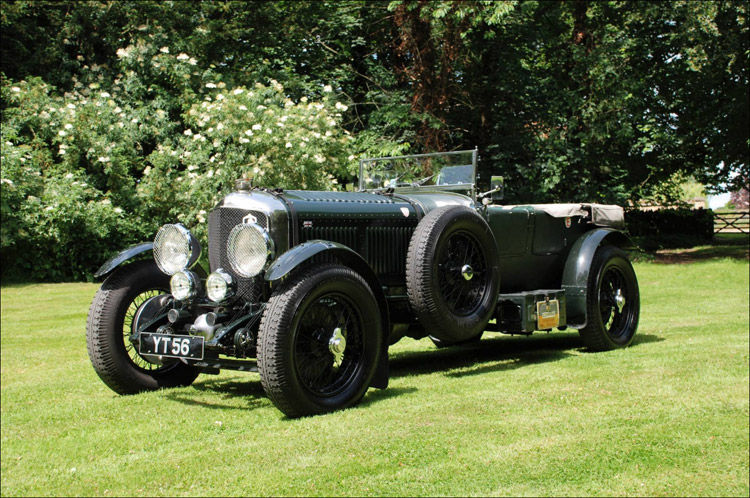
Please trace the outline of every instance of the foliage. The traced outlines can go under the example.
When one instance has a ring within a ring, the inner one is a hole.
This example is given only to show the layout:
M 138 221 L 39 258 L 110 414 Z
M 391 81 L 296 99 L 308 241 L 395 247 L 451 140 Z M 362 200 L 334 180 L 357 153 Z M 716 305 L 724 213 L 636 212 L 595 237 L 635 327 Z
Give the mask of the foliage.
M 4 276 L 54 280 L 87 278 L 110 254 L 128 244 L 151 238 L 158 225 L 175 218 L 204 235 L 206 213 L 240 176 L 256 175 L 257 184 L 271 187 L 336 188 L 339 180 L 349 181 L 354 173 L 355 157 L 347 154 L 351 136 L 338 125 L 347 106 L 330 98 L 332 87 L 323 86 L 319 101 L 303 97 L 296 103 L 286 96 L 282 85 L 271 79 L 269 87 L 257 82 L 252 88 L 227 86 L 213 70 L 198 71 L 196 59 L 184 53 L 170 54 L 169 48 L 143 43 L 118 49 L 120 71 L 112 81 L 105 80 L 100 67 L 92 67 L 78 76 L 72 90 L 59 95 L 38 77 L 19 82 L 3 79 L 2 178 L 2 254 Z
M 680 208 L 676 209 L 662 209 L 650 211 L 631 210 L 626 215 L 627 230 L 639 247 L 648 250 L 675 247 L 692 247 L 696 245 L 704 244 L 712 239 L 714 235 L 714 216 L 712 210 Z
M 355 158 L 475 148 L 480 150 L 480 189 L 487 189 L 492 173 L 506 178 L 508 203 L 590 201 L 634 205 L 644 198 L 670 203 L 682 197 L 681 183 L 688 177 L 708 186 L 710 192 L 748 190 L 750 33 L 747 0 L 654 2 L 420 1 L 363 2 L 355 0 L 307 2 L 286 1 L 247 3 L 231 0 L 216 2 L 17 1 L 4 3 L 0 13 L 2 81 L 3 178 L 15 184 L 3 183 L 3 276 L 18 255 L 40 258 L 15 245 L 19 232 L 40 233 L 19 203 L 31 195 L 39 198 L 48 181 L 58 185 L 69 174 L 87 186 L 75 208 L 108 200 L 112 210 L 123 209 L 126 226 L 117 229 L 93 215 L 82 218 L 103 231 L 101 254 L 90 256 L 87 274 L 115 244 L 115 235 L 124 243 L 147 237 L 159 223 L 176 219 L 195 224 L 234 175 L 253 173 L 265 185 L 326 188 L 350 181 Z M 275 132 L 262 139 L 243 134 L 257 123 Z M 309 138 L 308 151 L 285 145 Z M 228 108 L 228 103 L 246 106 L 251 116 Z M 27 159 L 25 174 L 10 156 Z M 273 126 L 285 114 L 294 126 Z M 251 106 L 267 106 L 260 114 Z

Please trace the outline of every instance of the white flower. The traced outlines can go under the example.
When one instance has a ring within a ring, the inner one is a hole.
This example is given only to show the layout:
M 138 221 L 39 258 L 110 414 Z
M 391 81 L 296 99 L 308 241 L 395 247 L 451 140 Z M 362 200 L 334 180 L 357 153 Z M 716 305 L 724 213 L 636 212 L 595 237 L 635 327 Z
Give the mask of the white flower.
M 111 203 L 110 199 L 105 199 L 100 202 L 105 205 L 110 205 Z
M 71 179 L 75 176 L 71 173 L 69 173 L 64 177 L 67 179 Z
M 234 96 L 235 95 L 239 95 L 243 93 L 244 91 L 244 89 L 240 88 L 238 88 L 233 91 Z
M 193 140 L 205 140 L 205 139 L 201 134 L 197 134 L 193 136 Z
M 108 156 L 100 156 L 99 158 L 98 156 L 98 161 L 104 163 L 106 163 L 110 161 L 110 157 Z
M 121 209 L 123 208 L 118 207 L 114 208 L 114 212 L 118 214 L 120 214 L 124 211 Z
M 195 65 L 197 64 L 197 60 L 196 59 L 191 57 L 188 61 L 189 64 L 191 65 Z
M 252 136 L 253 134 L 253 132 L 249 129 L 247 130 L 245 130 L 244 134 L 248 136 Z
M 206 83 L 205 87 L 208 88 L 215 88 L 217 87 L 216 84 L 209 82 L 210 83 Z
M 53 206 L 49 206 L 45 208 L 45 211 L 53 211 L 55 208 Z
M 188 55 L 184 53 L 181 53 L 175 57 L 177 58 L 175 59 L 183 61 L 184 60 L 188 60 L 189 58 L 189 56 Z
M 129 56 L 130 55 L 128 50 L 121 48 L 120 48 L 116 51 L 116 56 L 117 54 L 118 58 L 125 58 Z
M 182 133 L 186 136 L 190 136 L 192 135 L 192 131 L 191 129 L 187 129 Z
M 272 134 L 272 130 L 270 128 L 266 128 L 265 131 L 268 134 Z
M 350 161 L 353 161 L 355 158 L 355 156 L 353 155 L 349 155 L 347 159 Z
M 249 143 L 249 140 L 243 137 L 240 137 L 239 140 L 239 142 L 245 144 L 245 143 Z
M 285 147 L 287 148 L 291 148 L 292 146 L 293 145 L 289 142 L 286 142 Z
M 335 105 L 335 108 L 344 112 L 348 109 L 348 106 L 345 105 L 340 103 L 341 102 L 337 102 Z
M 73 125 L 69 123 L 66 123 L 64 126 L 65 129 L 69 129 L 68 130 L 73 128 Z
M 15 86 L 11 88 L 12 91 L 17 93 L 21 91 L 20 87 Z
M 326 159 L 322 156 L 318 154 L 317 153 L 314 157 L 315 161 L 318 163 L 323 163 L 325 160 Z
M 163 53 L 168 54 L 169 52 L 169 48 L 165 46 L 160 48 L 160 52 Z
M 332 92 L 332 87 L 329 85 L 325 85 L 323 89 L 324 92 Z
M 305 96 L 301 97 L 300 102 L 305 103 L 308 101 L 307 97 L 303 97 Z
M 100 95 L 103 98 L 109 98 L 111 95 L 107 92 L 101 92 Z
M 12 185 L 14 184 L 12 180 L 3 178 L 0 182 L 4 183 L 8 185 Z
M 143 171 L 143 175 L 146 176 L 151 172 L 151 166 L 147 166 Z
M 224 126 L 223 123 L 218 123 L 216 127 L 217 131 L 223 129 Z
M 67 105 L 67 108 L 73 110 L 77 107 L 73 104 L 71 103 Z
M 218 94 L 216 98 L 216 100 L 223 100 L 225 98 L 223 94 Z
M 112 111 L 116 114 L 118 114 L 122 112 L 122 109 L 118 106 Z
M 67 134 L 64 130 L 60 130 L 58 133 L 59 136 L 63 137 L 67 135 Z
M 219 88 L 225 88 L 226 86 L 227 85 L 223 82 L 219 82 L 217 86 Z
M 255 131 L 263 129 L 261 125 L 256 123 L 252 126 L 252 130 L 256 130 Z
M 247 111 L 247 107 L 244 105 L 240 105 L 238 108 L 243 111 Z

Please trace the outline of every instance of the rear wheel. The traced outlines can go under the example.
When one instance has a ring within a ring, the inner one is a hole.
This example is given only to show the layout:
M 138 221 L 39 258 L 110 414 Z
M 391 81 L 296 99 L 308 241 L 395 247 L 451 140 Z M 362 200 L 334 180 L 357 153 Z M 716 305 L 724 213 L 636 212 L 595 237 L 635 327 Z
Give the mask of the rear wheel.
M 587 325 L 578 331 L 589 350 L 596 351 L 603 351 L 627 347 L 632 343 L 638 326 L 640 308 L 639 289 L 635 273 L 624 251 L 612 246 L 603 246 L 596 251 L 590 272 L 587 293 Z
M 138 261 L 116 269 L 104 282 L 94 297 L 88 316 L 86 334 L 88 353 L 94 369 L 105 384 L 118 394 L 131 394 L 166 387 L 186 386 L 191 384 L 200 372 L 198 368 L 187 365 L 177 360 L 161 360 L 156 357 L 144 357 L 139 354 L 136 345 L 130 342 L 130 337 L 138 326 L 149 322 L 160 315 L 163 307 L 162 298 L 168 295 L 169 277 L 160 271 L 153 261 Z
M 362 277 L 345 266 L 327 264 L 310 267 L 290 276 L 271 296 L 261 322 L 259 336 L 258 367 L 264 389 L 275 405 L 290 418 L 325 413 L 357 404 L 365 394 L 375 371 L 382 344 L 381 318 L 374 295 Z

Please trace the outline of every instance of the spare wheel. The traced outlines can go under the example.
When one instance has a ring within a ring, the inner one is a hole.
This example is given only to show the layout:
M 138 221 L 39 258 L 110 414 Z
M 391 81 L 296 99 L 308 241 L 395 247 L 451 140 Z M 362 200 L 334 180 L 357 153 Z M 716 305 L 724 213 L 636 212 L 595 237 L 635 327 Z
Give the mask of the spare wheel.
M 494 312 L 499 290 L 499 263 L 497 246 L 489 225 L 475 210 L 462 206 L 446 206 L 431 211 L 420 222 L 411 239 L 408 251 L 406 269 L 407 292 L 411 306 L 428 335 L 448 343 L 469 340 L 481 335 Z

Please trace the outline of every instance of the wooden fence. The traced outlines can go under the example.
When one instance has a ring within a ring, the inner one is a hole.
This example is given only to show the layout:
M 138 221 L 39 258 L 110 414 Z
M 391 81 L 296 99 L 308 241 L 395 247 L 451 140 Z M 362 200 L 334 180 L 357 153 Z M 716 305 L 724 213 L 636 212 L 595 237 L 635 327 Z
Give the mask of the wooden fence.
M 736 212 L 714 212 L 714 233 L 750 233 L 750 213 L 738 211 Z

